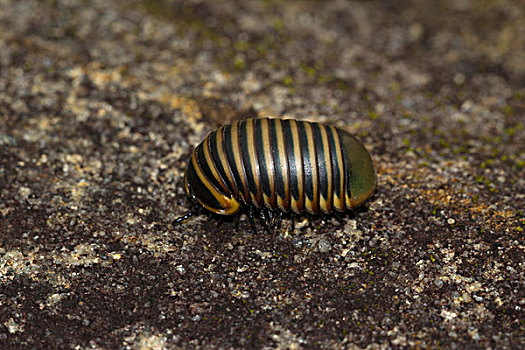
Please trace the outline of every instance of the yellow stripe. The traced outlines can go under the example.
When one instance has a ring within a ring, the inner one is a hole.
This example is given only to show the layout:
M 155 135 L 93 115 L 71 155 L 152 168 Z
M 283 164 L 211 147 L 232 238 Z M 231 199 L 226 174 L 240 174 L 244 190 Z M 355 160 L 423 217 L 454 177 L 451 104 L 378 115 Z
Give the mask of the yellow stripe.
M 230 195 L 230 192 L 219 173 L 216 167 L 215 163 L 212 158 L 210 148 L 210 139 L 212 134 L 209 134 L 203 143 L 203 150 L 205 158 L 205 160 L 214 177 L 220 184 L 220 185 L 224 191 L 225 194 Z
M 237 121 L 231 125 L 231 130 L 230 128 L 231 135 L 232 145 L 231 145 L 234 157 L 234 161 L 236 169 L 239 174 L 242 184 L 242 192 L 244 203 L 248 205 L 250 201 L 249 189 L 246 180 L 246 174 L 243 163 L 241 155 L 241 149 L 239 143 L 239 124 L 243 122 Z M 241 191 L 241 188 L 238 189 Z
M 252 173 L 253 178 L 255 182 L 256 188 L 257 193 L 251 193 L 252 202 L 256 204 L 259 208 L 262 203 L 260 183 L 260 175 L 259 162 L 258 164 L 256 145 L 254 131 L 254 127 L 255 119 L 250 119 L 246 121 L 246 134 L 248 142 L 248 154 L 250 162 Z
M 288 212 L 290 208 L 289 174 L 288 162 L 286 154 L 283 129 L 282 128 L 282 124 L 280 119 L 274 119 L 275 125 L 278 148 L 277 153 L 278 151 L 279 161 L 281 168 L 276 170 L 281 172 L 283 180 L 284 188 L 284 199 L 277 195 L 277 204 L 279 208 L 283 211 Z
M 308 153 L 310 165 L 311 164 L 313 196 L 312 201 L 305 195 L 305 206 L 308 211 L 313 214 L 317 214 L 319 211 L 319 195 L 318 172 L 318 168 L 315 143 L 311 122 L 304 122 L 307 139 Z
M 270 133 L 269 126 L 270 128 L 269 122 L 270 123 L 269 119 L 261 119 L 261 123 L 260 126 L 262 129 L 264 160 L 265 158 L 267 172 L 264 176 L 268 176 L 268 181 L 270 186 L 270 190 L 271 196 L 269 197 L 263 192 L 263 196 L 264 202 L 268 208 L 273 209 L 275 208 L 276 197 L 276 193 L 274 182 L 274 178 L 275 174 L 274 169 L 273 154 L 272 154 Z
M 337 160 L 337 164 L 339 165 L 338 169 L 334 169 L 334 172 L 339 172 L 340 176 L 340 183 L 334 183 L 334 188 L 336 186 L 340 188 L 340 196 L 339 198 L 334 190 L 334 206 L 336 210 L 341 211 L 345 210 L 345 176 L 344 161 L 342 152 L 342 148 L 340 140 L 336 129 L 332 126 L 326 126 L 331 130 L 334 140 Z
M 291 195 L 291 206 L 293 211 L 297 213 L 301 213 L 303 209 L 304 205 L 304 188 L 303 167 L 301 147 L 298 128 L 297 121 L 290 119 L 290 124 L 293 142 L 293 146 L 295 162 L 295 167 L 297 171 L 295 175 L 297 179 L 298 194 L 299 196 L 297 200 Z
M 319 124 L 321 133 L 322 143 L 322 152 L 324 152 L 325 161 L 326 169 L 326 177 L 325 181 L 327 181 L 327 198 L 325 198 L 320 194 L 320 206 L 322 211 L 326 213 L 331 213 L 333 206 L 333 177 L 331 155 L 328 137 L 327 133 L 326 126 L 322 124 Z
M 224 138 L 223 134 L 225 129 L 223 125 L 217 131 L 217 139 L 216 137 L 218 154 L 220 159 L 221 164 L 225 172 L 229 182 L 234 190 L 234 196 L 238 198 L 239 196 L 238 190 L 233 177 L 232 171 L 228 162 L 227 157 L 224 151 Z

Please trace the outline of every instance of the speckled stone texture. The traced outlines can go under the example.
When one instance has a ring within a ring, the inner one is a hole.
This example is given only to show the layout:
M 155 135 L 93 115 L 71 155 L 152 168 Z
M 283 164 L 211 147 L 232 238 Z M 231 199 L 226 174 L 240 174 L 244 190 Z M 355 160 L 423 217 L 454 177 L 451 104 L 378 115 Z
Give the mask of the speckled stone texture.
M 525 4 L 522 0 L 474 1 L 320 1 L 0 0 L 0 348 L 66 349 L 259 348 L 366 348 L 525 349 Z M 242 118 L 272 115 L 332 123 L 358 136 L 371 153 L 378 172 L 378 191 L 365 206 L 344 216 L 341 224 L 334 218 L 299 218 L 293 233 L 289 217 L 276 232 L 251 234 L 244 215 L 237 231 L 233 222 L 204 214 L 175 227 L 171 221 L 189 209 L 181 181 L 192 147 L 219 125 Z

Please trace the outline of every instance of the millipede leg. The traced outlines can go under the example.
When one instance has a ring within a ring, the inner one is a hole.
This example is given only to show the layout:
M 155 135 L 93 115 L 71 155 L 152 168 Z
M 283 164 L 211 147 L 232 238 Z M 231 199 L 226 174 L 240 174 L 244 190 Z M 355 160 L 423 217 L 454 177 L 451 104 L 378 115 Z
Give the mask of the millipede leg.
M 334 215 L 336 219 L 340 224 L 340 225 L 344 225 L 343 217 L 342 216 L 339 212 L 335 212 Z
M 279 211 L 277 215 L 277 222 L 275 226 L 275 227 L 280 228 L 280 227 L 282 220 L 283 212 L 281 211 Z
M 252 233 L 253 234 L 255 235 L 256 233 L 256 228 L 254 218 L 254 211 L 252 206 L 249 206 L 248 215 L 251 227 Z
M 269 231 L 268 222 L 269 216 L 268 218 L 268 213 L 266 209 L 262 209 L 261 212 L 261 216 L 265 232 L 268 233 Z
M 238 229 L 240 218 L 241 215 L 239 214 L 237 214 L 235 218 L 234 224 L 234 228 L 236 232 Z
M 275 227 L 274 226 L 274 218 L 275 220 L 274 212 L 269 210 L 267 210 L 267 218 L 268 218 L 267 222 L 267 226 L 269 226 L 271 228 Z

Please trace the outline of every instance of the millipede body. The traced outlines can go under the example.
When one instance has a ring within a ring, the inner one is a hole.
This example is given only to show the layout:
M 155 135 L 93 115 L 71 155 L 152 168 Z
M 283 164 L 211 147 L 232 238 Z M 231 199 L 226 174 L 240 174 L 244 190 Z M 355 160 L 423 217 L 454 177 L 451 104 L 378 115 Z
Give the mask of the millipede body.
M 376 186 L 376 175 L 370 155 L 363 145 L 353 136 L 345 131 L 330 125 L 290 119 L 261 118 L 237 121 L 229 125 L 223 126 L 212 132 L 194 149 L 188 164 L 184 180 L 185 191 L 191 200 L 213 213 L 224 215 L 233 215 L 246 208 L 250 211 L 250 221 L 254 209 L 261 209 L 264 217 L 264 212 L 270 213 L 321 214 L 330 214 L 343 211 L 357 207 L 372 195 Z M 176 220 L 181 221 L 194 214 L 195 210 Z

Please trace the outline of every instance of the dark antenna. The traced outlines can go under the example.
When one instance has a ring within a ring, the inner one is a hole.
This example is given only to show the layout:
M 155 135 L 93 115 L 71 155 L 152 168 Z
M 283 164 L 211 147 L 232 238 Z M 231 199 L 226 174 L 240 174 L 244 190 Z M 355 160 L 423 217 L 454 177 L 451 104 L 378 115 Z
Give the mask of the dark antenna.
M 186 213 L 182 216 L 173 220 L 172 225 L 176 225 L 183 221 L 184 221 L 198 213 L 201 210 L 199 209 L 201 208 L 197 207 Z

